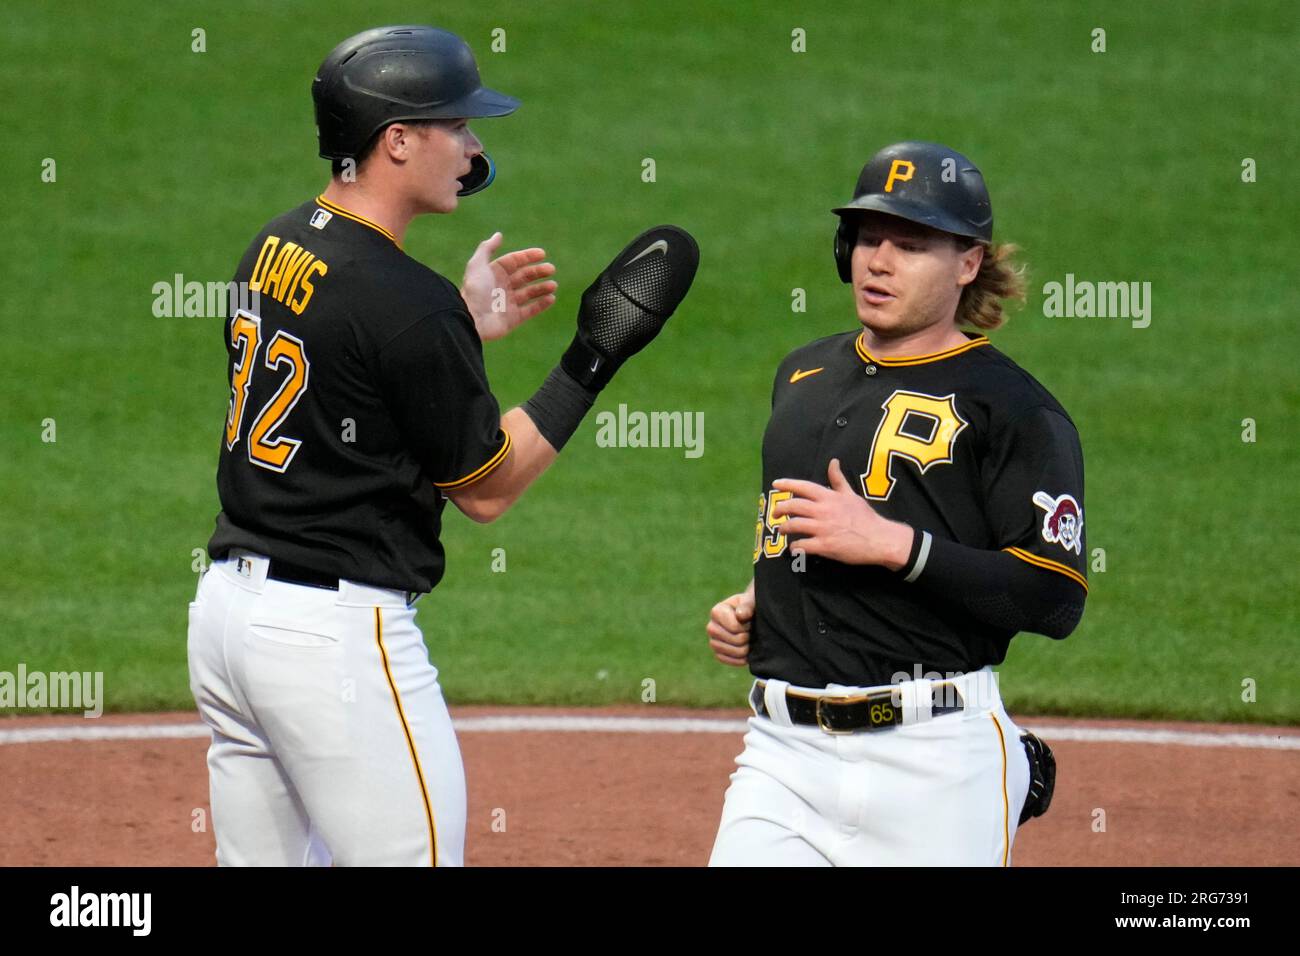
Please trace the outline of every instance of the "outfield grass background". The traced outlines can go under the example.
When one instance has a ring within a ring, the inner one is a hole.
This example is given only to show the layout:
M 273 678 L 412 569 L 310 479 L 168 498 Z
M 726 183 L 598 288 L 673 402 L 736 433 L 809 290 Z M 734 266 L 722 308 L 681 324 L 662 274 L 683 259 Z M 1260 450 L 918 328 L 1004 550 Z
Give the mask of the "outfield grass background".
M 451 702 L 635 703 L 652 677 L 660 704 L 739 705 L 747 676 L 713 663 L 702 632 L 710 604 L 746 584 L 772 372 L 786 351 L 857 321 L 831 263 L 832 206 L 848 196 L 861 163 L 881 144 L 909 138 L 942 140 L 968 153 L 986 172 L 1001 236 L 1025 248 L 1034 294 L 994 341 L 1053 390 L 1079 424 L 1087 461 L 1087 543 L 1107 550 L 1080 628 L 1065 643 L 1027 634 L 1015 640 L 1001 682 L 1010 707 L 1024 711 L 1300 723 L 1296 572 L 1300 477 L 1297 461 L 1297 67 L 1291 3 L 969 3 L 748 5 L 651 4 L 364 4 L 350 13 L 313 3 L 6 3 L 0 45 L 6 176 L 0 483 L 0 670 L 104 670 L 109 710 L 188 707 L 184 608 L 195 587 L 191 550 L 205 545 L 217 507 L 213 473 L 227 396 L 220 320 L 153 317 L 153 284 L 173 277 L 225 281 L 258 227 L 321 189 L 328 169 L 316 156 L 308 83 L 331 45 L 367 25 L 435 20 L 472 43 L 487 82 L 524 100 L 517 115 L 474 125 L 500 166 L 498 183 L 452 215 L 414 223 L 406 250 L 457 280 L 474 243 L 500 228 L 511 247 L 544 244 L 559 268 L 561 300 L 548 314 L 484 351 L 502 405 L 525 400 L 569 341 L 579 292 L 631 235 L 654 222 L 679 222 L 699 238 L 703 261 L 695 289 L 660 341 L 623 371 L 596 407 L 703 411 L 706 451 L 596 448 L 594 415 L 519 507 L 489 527 L 447 512 L 448 575 L 418 613 Z M 1072 272 L 1080 279 L 1151 281 L 1152 325 L 1136 330 L 1124 319 L 1045 319 L 1041 287 Z M 492 28 L 506 28 L 507 52 L 489 52 Z M 657 160 L 657 183 L 640 181 L 642 158 Z M 790 311 L 793 288 L 807 289 L 807 313 Z M 1090 52 L 1092 28 L 1106 29 L 1107 52 Z M 807 53 L 790 52 L 793 28 L 807 31 Z M 207 53 L 190 52 L 193 28 L 206 30 Z M 40 182 L 45 157 L 57 160 L 57 183 Z M 1240 181 L 1244 157 L 1257 161 L 1258 182 Z M 508 572 L 491 573 L 495 547 L 506 548 Z M 57 443 L 40 441 L 44 418 L 56 419 Z M 1257 442 L 1241 441 L 1245 417 L 1257 421 Z M 1241 701 L 1245 678 L 1256 681 L 1256 702 Z

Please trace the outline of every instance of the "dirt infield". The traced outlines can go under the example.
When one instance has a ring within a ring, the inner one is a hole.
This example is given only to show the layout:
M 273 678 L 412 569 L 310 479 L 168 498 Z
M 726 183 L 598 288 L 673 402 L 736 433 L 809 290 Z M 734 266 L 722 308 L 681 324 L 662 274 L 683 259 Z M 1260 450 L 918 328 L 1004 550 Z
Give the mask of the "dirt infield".
M 468 864 L 481 866 L 702 865 L 706 862 L 734 758 L 740 749 L 740 732 L 637 732 L 460 729 L 469 788 Z M 1021 827 L 1013 849 L 1015 865 L 1300 865 L 1300 750 L 1053 738 L 1053 728 L 1070 738 L 1109 728 L 1251 734 L 1254 739 L 1300 741 L 1296 728 L 1038 719 L 1016 716 L 1017 724 L 1042 732 L 1059 757 L 1057 796 L 1048 814 Z M 191 736 L 177 739 L 120 739 L 14 743 L 0 740 L 0 802 L 6 822 L 0 830 L 0 865 L 212 865 L 215 847 L 207 819 L 206 739 Z M 747 715 L 737 711 L 691 711 L 642 707 L 585 711 L 484 708 L 453 708 L 456 720 L 506 714 L 707 718 L 738 722 Z M 174 724 L 180 731 L 198 722 L 194 714 L 108 716 L 92 721 L 69 718 L 17 718 L 0 721 L 0 731 Z M 1105 831 L 1096 830 L 1097 810 L 1104 811 Z

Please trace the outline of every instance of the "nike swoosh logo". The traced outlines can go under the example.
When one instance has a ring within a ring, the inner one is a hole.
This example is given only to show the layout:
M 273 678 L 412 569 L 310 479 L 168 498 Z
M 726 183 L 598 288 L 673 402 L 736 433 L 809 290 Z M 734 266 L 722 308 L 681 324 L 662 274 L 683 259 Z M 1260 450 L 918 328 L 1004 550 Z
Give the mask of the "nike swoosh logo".
M 819 367 L 808 371 L 796 370 L 789 379 L 790 383 L 795 383 L 802 379 L 820 372 L 824 370 L 824 367 Z
M 666 240 L 660 239 L 648 247 L 628 262 L 629 265 L 648 254 L 655 251 L 658 251 L 666 255 L 668 247 Z

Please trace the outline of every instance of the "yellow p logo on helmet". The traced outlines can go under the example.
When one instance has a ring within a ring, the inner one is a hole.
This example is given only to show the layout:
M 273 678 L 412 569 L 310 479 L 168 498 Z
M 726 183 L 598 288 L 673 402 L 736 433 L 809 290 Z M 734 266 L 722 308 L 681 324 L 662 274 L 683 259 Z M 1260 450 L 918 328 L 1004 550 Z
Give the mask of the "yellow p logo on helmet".
M 892 187 L 895 181 L 902 182 L 909 181 L 913 176 L 915 169 L 913 162 L 903 159 L 894 159 L 891 165 L 884 188 L 885 193 L 892 192 Z

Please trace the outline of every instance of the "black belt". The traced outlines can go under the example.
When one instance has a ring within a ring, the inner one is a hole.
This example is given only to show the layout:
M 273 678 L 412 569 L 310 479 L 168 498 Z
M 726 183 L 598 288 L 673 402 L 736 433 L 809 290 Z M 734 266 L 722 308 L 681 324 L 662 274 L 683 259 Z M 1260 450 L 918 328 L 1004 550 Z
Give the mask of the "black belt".
M 890 689 L 853 697 L 809 696 L 788 689 L 785 695 L 788 714 L 793 724 L 815 726 L 828 734 L 845 734 L 861 731 L 875 731 L 888 729 L 903 723 L 903 712 L 896 699 L 897 689 Z M 931 715 L 939 716 L 964 710 L 965 703 L 956 686 L 948 682 L 932 684 Z M 756 682 L 750 696 L 752 706 L 758 716 L 771 718 L 764 701 L 765 680 Z
M 335 591 L 339 590 L 339 578 L 287 562 L 276 559 L 268 559 L 267 578 L 277 581 Z M 407 605 L 411 607 L 425 592 L 409 591 L 405 592 Z
M 339 584 L 339 578 L 286 562 L 275 559 L 269 559 L 267 574 L 268 578 L 282 582 L 296 584 L 337 591 Z

